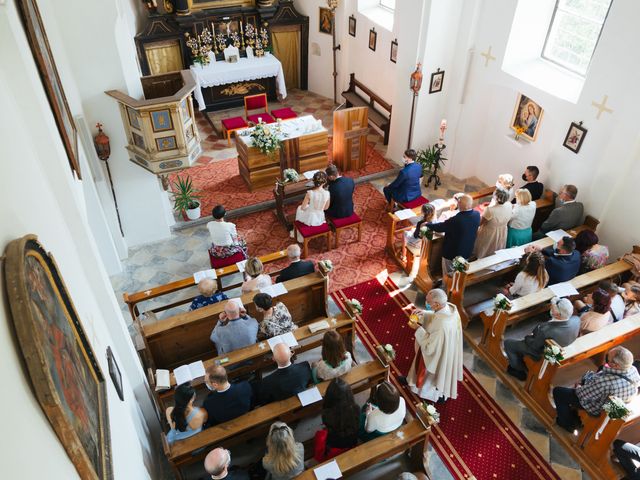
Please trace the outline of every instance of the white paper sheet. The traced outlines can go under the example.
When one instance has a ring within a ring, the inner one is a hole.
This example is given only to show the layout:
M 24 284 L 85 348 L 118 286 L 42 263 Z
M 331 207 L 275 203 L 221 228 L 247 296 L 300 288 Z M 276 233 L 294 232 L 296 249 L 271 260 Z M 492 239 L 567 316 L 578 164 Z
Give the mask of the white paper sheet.
M 206 278 L 209 278 L 215 280 L 217 277 L 216 271 L 213 269 L 207 269 L 209 270 L 198 271 L 200 272 L 195 272 L 193 276 L 195 284 L 196 283 L 197 284 L 202 280 Z
M 429 202 L 433 205 L 436 210 L 439 210 L 445 207 L 448 207 L 448 201 L 443 199 L 435 199 Z
M 413 211 L 412 209 L 404 209 L 396 212 L 395 213 L 396 217 L 401 220 L 404 220 L 415 217 L 416 215 Z
M 277 336 L 271 338 L 267 340 L 268 345 L 272 351 L 277 344 L 281 343 L 285 343 L 291 348 L 295 347 L 295 346 L 299 345 L 295 337 L 292 332 L 287 332 L 287 333 Z
M 517 259 L 521 258 L 524 254 L 524 246 L 517 246 L 515 247 L 509 248 L 496 251 L 495 253 L 500 255 L 501 258 L 505 260 Z
M 303 172 L 303 175 L 306 179 L 311 180 L 316 172 L 320 171 L 316 169 L 317 170 L 314 170 Z
M 308 325 L 310 332 L 315 333 L 319 331 L 327 329 L 330 327 L 328 322 L 325 320 L 321 320 L 321 321 Z
M 567 232 L 561 229 L 557 230 L 551 231 L 546 234 L 546 236 L 550 237 L 554 242 L 559 242 L 562 238 L 566 236 L 570 236 Z
M 243 302 L 242 302 L 241 298 L 237 297 L 235 298 L 229 298 L 228 301 L 233 302 L 237 304 L 239 308 L 244 308 Z
M 244 261 L 237 262 L 236 265 L 239 271 L 239 272 L 243 273 L 245 271 L 245 267 L 247 260 L 242 260 Z
M 183 365 L 173 370 L 176 382 L 176 385 L 180 385 L 184 383 L 191 382 L 192 378 L 190 369 L 188 365 Z
M 155 390 L 157 391 L 166 389 L 170 388 L 170 374 L 169 370 L 161 369 L 156 369 L 156 385 Z
M 342 478 L 342 473 L 336 461 L 334 460 L 313 470 L 317 480 L 325 480 L 333 478 L 335 479 Z
M 298 396 L 302 406 L 305 406 L 322 400 L 322 397 L 317 387 L 314 387 L 309 389 L 302 392 L 298 393 Z
M 189 367 L 190 374 L 192 378 L 192 380 L 200 378 L 205 376 L 205 370 L 204 365 L 202 361 L 197 361 L 188 365 Z
M 565 297 L 575 295 L 579 293 L 573 286 L 570 282 L 564 282 L 551 285 L 547 286 L 556 296 L 561 297 Z
M 260 288 L 260 292 L 268 294 L 273 297 L 277 297 L 277 296 L 286 294 L 288 291 L 285 286 L 281 283 L 277 283 L 261 289 Z

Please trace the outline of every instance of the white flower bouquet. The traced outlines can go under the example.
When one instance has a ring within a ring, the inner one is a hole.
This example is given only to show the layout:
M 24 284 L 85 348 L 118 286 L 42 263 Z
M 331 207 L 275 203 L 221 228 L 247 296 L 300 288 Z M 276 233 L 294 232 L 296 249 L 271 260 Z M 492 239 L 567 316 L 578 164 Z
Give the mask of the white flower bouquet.
M 318 260 L 318 265 L 320 265 L 325 271 L 330 272 L 333 270 L 333 265 L 330 259 L 324 259 L 319 261 Z
M 546 345 L 543 352 L 543 356 L 545 360 L 552 364 L 560 364 L 560 362 L 564 360 L 563 350 L 557 345 Z
M 385 354 L 390 360 L 395 360 L 396 356 L 396 352 L 391 344 L 387 344 L 383 346 Z
M 440 417 L 440 415 L 434 405 L 423 402 L 423 406 L 425 410 L 428 415 L 432 419 L 434 423 L 439 423 Z
M 277 135 L 280 129 L 277 125 L 272 124 L 268 125 L 261 121 L 260 121 L 253 130 L 250 135 L 253 141 L 253 145 L 261 152 L 271 157 L 275 156 L 276 151 L 280 148 L 281 142 Z
M 429 240 L 433 240 L 433 231 L 430 229 L 425 225 L 422 225 L 419 231 L 419 237 L 424 239 L 425 238 Z
M 460 256 L 458 256 L 453 259 L 452 264 L 453 270 L 459 272 L 463 272 L 467 270 L 469 266 L 469 264 L 467 260 Z
M 298 173 L 295 169 L 291 168 L 289 168 L 284 170 L 283 169 L 283 173 L 284 183 L 294 183 L 299 181 L 299 177 L 300 177 Z
M 610 419 L 622 419 L 626 417 L 631 413 L 623 401 L 619 397 L 611 396 L 603 405 L 603 409 L 607 414 Z
M 506 311 L 510 309 L 511 307 L 511 303 L 509 299 L 503 294 L 499 292 L 494 299 L 494 306 L 495 310 L 499 310 Z
M 351 299 L 346 301 L 347 306 L 349 306 L 354 313 L 358 314 L 362 314 L 363 310 L 362 304 L 356 299 Z

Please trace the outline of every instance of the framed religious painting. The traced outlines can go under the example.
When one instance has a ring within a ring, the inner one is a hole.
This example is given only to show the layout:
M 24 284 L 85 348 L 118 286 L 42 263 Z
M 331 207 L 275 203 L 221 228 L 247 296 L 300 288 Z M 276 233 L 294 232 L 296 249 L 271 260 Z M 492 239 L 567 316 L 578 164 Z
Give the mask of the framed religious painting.
M 121 401 L 124 401 L 124 393 L 123 389 L 122 376 L 120 370 L 110 346 L 109 346 L 106 353 L 107 357 L 109 372 L 110 377 Z
M 356 28 L 357 24 L 355 16 L 351 15 L 349 18 L 348 29 L 349 35 L 356 37 Z
M 397 55 L 398 43 L 396 38 L 395 40 L 391 42 L 390 58 L 390 62 L 397 63 Z
M 583 143 L 587 133 L 587 129 L 582 126 L 583 122 L 582 121 L 578 123 L 572 122 L 562 145 L 575 153 L 578 153 Z
M 63 144 L 66 152 L 71 169 L 81 180 L 81 175 L 78 157 L 78 150 L 77 131 L 71 111 L 68 105 L 66 97 L 49 44 L 45 29 L 35 0 L 18 0 L 17 3 L 28 41 L 56 123 Z
M 438 69 L 437 71 L 431 74 L 429 88 L 429 94 L 436 93 L 442 91 L 445 72 Z
M 17 342 L 24 358 L 35 396 L 81 478 L 92 479 L 113 479 L 107 401 L 104 377 L 53 257 L 42 246 L 35 235 L 28 235 L 12 241 L 6 247 L 4 277 L 11 314 L 17 337 Z
M 375 51 L 376 49 L 377 37 L 377 33 L 374 28 L 372 28 L 369 33 L 369 40 L 368 45 L 370 50 Z
M 540 123 L 542 119 L 544 111 L 542 107 L 524 94 L 518 94 L 518 96 L 511 121 L 510 127 L 515 131 L 517 136 L 521 136 L 530 141 L 535 141 L 539 131 Z
M 331 35 L 333 30 L 332 14 L 330 9 L 323 7 L 319 7 L 319 32 Z

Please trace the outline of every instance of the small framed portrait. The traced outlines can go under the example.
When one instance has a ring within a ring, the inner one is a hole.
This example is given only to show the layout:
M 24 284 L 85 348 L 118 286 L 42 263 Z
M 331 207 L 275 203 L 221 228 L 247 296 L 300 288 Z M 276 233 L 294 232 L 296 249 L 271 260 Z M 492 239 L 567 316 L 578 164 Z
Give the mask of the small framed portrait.
M 332 27 L 333 25 L 331 11 L 329 8 L 321 7 L 319 9 L 319 32 L 331 35 L 332 33 Z
M 107 355 L 109 374 L 115 387 L 119 397 L 121 401 L 124 401 L 123 387 L 122 380 L 122 376 L 110 346 L 107 349 Z
M 348 29 L 349 35 L 356 37 L 356 20 L 355 16 L 351 15 L 349 18 Z
M 528 140 L 532 141 L 536 140 L 542 118 L 544 112 L 541 106 L 523 94 L 519 94 L 516 103 L 510 126 L 518 135 L 523 137 Z
M 564 140 L 563 146 L 567 148 L 575 153 L 578 153 L 584 141 L 585 137 L 587 133 L 587 129 L 582 126 L 582 121 L 578 123 L 572 122 L 566 136 Z
M 445 72 L 438 69 L 437 71 L 431 74 L 429 88 L 429 94 L 436 93 L 442 91 Z
M 229 55 L 228 59 L 228 63 L 237 63 L 238 61 L 238 55 Z
M 377 50 L 376 49 L 377 37 L 377 33 L 374 28 L 372 28 L 369 33 L 369 43 L 368 41 L 369 48 L 373 51 Z
M 396 38 L 395 40 L 391 42 L 390 59 L 391 62 L 396 63 L 397 61 L 397 55 L 398 43 Z

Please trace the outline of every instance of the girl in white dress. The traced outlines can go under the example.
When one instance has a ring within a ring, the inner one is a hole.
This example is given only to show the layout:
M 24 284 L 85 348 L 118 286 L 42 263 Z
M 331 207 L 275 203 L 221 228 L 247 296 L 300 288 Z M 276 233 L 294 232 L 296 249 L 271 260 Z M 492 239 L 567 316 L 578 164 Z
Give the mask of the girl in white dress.
M 329 207 L 330 201 L 330 195 L 328 191 L 323 188 L 327 182 L 326 172 L 319 171 L 314 174 L 313 178 L 314 188 L 307 192 L 301 205 L 297 208 L 295 220 L 309 226 L 320 226 L 326 222 L 324 211 Z M 298 234 L 298 241 L 302 241 L 302 237 Z

